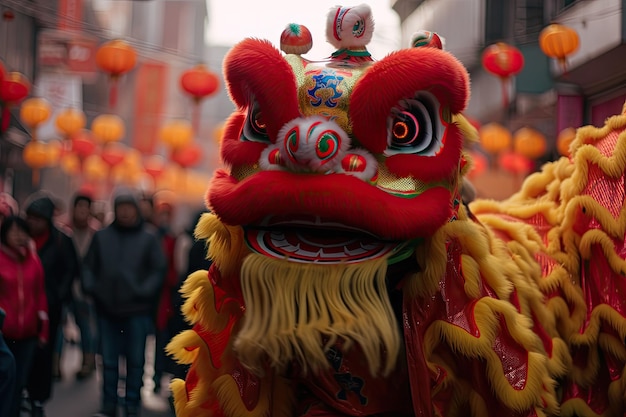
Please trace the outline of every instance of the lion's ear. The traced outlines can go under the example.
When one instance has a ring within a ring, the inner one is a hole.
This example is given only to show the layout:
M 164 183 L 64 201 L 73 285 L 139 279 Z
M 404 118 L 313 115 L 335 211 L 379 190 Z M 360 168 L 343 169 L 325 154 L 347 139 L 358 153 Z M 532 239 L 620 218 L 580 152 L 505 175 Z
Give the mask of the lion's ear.
M 240 109 L 246 110 L 256 103 L 262 112 L 266 130 L 270 137 L 274 138 L 281 127 L 289 121 L 299 116 L 295 75 L 291 67 L 283 57 L 280 51 L 273 46 L 269 41 L 249 38 L 242 41 L 230 50 L 225 58 L 223 69 L 227 87 L 231 97 Z M 280 100 L 280 105 L 275 105 L 277 100 Z

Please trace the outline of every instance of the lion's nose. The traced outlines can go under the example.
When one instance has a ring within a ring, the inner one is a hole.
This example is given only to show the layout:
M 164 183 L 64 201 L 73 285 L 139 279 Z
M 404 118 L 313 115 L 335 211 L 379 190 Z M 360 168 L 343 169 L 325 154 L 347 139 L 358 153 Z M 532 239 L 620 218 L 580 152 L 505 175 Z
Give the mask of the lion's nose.
M 277 142 L 285 167 L 291 170 L 301 172 L 327 172 L 336 170 L 350 145 L 350 138 L 335 122 L 327 120 L 321 117 L 296 118 L 284 126 L 279 132 Z
M 355 176 L 367 181 L 375 181 L 377 170 L 377 160 L 364 149 L 351 149 L 352 144 L 349 136 L 337 123 L 319 116 L 313 116 L 294 119 L 283 126 L 278 133 L 275 143 L 264 150 L 261 156 L 260 165 L 264 170 L 288 170 L 294 172 L 323 173 L 342 173 Z

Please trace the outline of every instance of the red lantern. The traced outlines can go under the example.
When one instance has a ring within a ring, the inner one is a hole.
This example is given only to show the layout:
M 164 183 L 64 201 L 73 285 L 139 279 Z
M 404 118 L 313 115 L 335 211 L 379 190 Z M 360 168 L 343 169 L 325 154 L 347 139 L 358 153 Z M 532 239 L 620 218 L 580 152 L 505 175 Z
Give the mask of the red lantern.
M 187 70 L 181 75 L 180 82 L 181 88 L 192 97 L 194 102 L 193 117 L 192 116 L 194 131 L 197 132 L 199 123 L 199 104 L 204 98 L 208 97 L 216 92 L 219 86 L 219 80 L 216 74 L 207 69 L 205 65 L 200 64 L 188 70 Z
M 489 162 L 486 156 L 479 152 L 475 151 L 470 151 L 470 156 L 472 160 L 472 166 L 471 170 L 467 174 L 468 178 L 472 179 L 479 176 L 488 169 Z
M 2 114 L 1 118 L 0 131 L 1 132 L 5 131 L 9 126 L 10 120 L 10 106 L 19 104 L 24 99 L 27 97 L 30 91 L 31 85 L 27 78 L 23 74 L 16 72 L 6 73 L 4 66 L 0 63 L 0 103 Z
M 200 160 L 202 156 L 202 149 L 196 144 L 191 144 L 187 146 L 174 151 L 171 155 L 171 160 L 175 162 L 181 166 L 181 167 L 186 168 L 196 165 Z
M 100 156 L 105 163 L 111 168 L 121 163 L 126 159 L 127 151 L 126 146 L 119 143 L 107 143 L 103 148 Z
M 204 65 L 200 64 L 184 72 L 183 73 L 180 79 L 181 87 L 196 100 L 200 100 L 213 94 L 216 92 L 219 86 L 219 80 L 216 74 L 207 69 Z
M 482 58 L 483 67 L 489 72 L 499 77 L 502 81 L 503 101 L 504 108 L 508 106 L 508 91 L 510 77 L 520 72 L 524 66 L 524 58 L 519 49 L 505 43 L 500 42 L 489 46 L 483 51 Z
M 144 171 L 150 175 L 155 181 L 162 175 L 165 170 L 165 162 L 164 158 L 159 155 L 154 155 L 147 158 L 144 162 Z
M 499 165 L 505 170 L 513 174 L 518 175 L 525 175 L 532 171 L 533 167 L 533 161 L 526 157 L 520 154 L 513 152 L 505 152 L 499 156 L 498 161 Z
M 91 132 L 87 130 L 80 131 L 71 138 L 72 144 L 72 151 L 82 160 L 86 159 L 86 158 L 94 153 L 97 147 L 96 143 L 92 136 Z
M 18 72 L 11 72 L 3 78 L 0 84 L 0 101 L 6 104 L 12 105 L 17 104 L 27 97 L 30 91 L 31 85 L 27 78 L 22 74 Z
M 95 57 L 97 65 L 105 72 L 109 74 L 112 83 L 110 92 L 109 103 L 111 109 L 115 107 L 117 99 L 117 80 L 123 74 L 133 69 L 136 63 L 137 53 L 129 44 L 121 40 L 112 40 L 102 45 L 98 50 Z

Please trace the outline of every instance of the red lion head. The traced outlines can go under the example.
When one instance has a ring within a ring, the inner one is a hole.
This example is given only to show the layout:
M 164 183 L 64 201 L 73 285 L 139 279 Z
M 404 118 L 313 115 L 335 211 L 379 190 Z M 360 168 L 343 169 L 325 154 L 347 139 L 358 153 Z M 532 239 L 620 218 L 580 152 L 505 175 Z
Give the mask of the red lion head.
M 246 39 L 233 48 L 225 59 L 224 72 L 229 92 L 238 109 L 226 123 L 222 140 L 221 157 L 231 170 L 218 170 L 210 185 L 207 200 L 210 207 L 225 224 L 244 226 L 249 244 L 253 250 L 272 256 L 304 262 L 354 262 L 394 251 L 407 242 L 428 236 L 455 216 L 455 209 L 459 203 L 458 188 L 463 135 L 454 118 L 465 108 L 469 94 L 467 70 L 451 55 L 437 48 L 414 48 L 397 51 L 376 62 L 361 54 L 358 60 L 351 54 L 321 62 L 313 62 L 293 54 L 284 55 L 267 41 Z

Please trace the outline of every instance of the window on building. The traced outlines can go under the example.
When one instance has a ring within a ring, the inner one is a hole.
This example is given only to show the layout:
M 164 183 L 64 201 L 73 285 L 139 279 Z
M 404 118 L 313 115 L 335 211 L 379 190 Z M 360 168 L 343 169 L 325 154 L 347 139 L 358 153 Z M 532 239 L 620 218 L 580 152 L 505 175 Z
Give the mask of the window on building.
M 562 0 L 563 6 L 562 4 L 562 8 L 568 7 L 569 6 L 581 0 Z
M 511 29 L 512 25 L 512 10 L 513 0 L 486 0 L 485 5 L 485 44 L 488 45 L 500 41 L 505 41 L 511 37 L 512 33 Z
M 517 0 L 515 12 L 515 35 L 514 33 L 515 42 L 519 44 L 536 42 L 540 33 L 544 26 L 544 0 Z
M 544 0 L 486 0 L 485 19 L 485 43 L 486 45 L 499 41 L 514 42 L 516 44 L 520 44 L 536 42 L 539 34 L 545 25 L 545 12 Z

